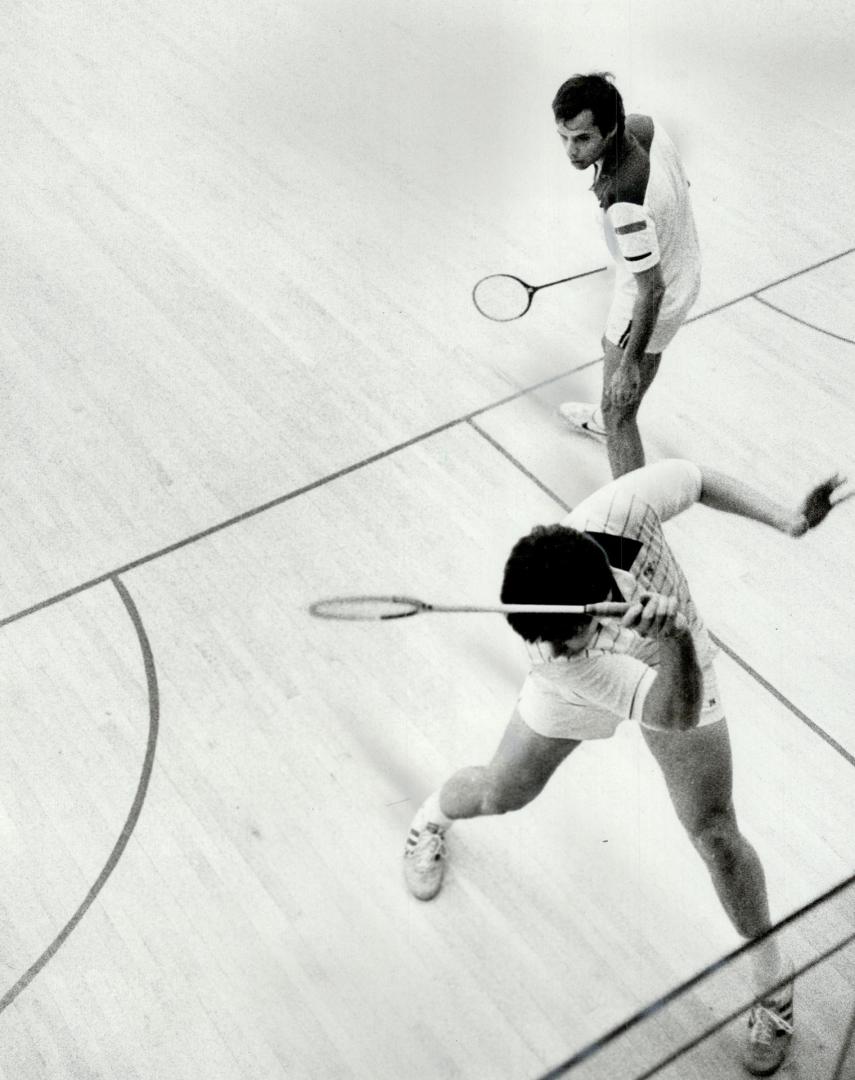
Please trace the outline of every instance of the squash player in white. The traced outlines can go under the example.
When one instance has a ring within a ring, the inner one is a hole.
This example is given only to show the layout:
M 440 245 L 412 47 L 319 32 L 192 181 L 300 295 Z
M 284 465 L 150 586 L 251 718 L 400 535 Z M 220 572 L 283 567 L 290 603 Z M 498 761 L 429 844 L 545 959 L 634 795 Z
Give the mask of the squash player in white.
M 552 104 L 557 131 L 572 165 L 579 170 L 596 169 L 592 190 L 601 208 L 606 242 L 616 264 L 615 290 L 603 337 L 604 361 L 601 405 L 578 402 L 565 402 L 558 410 L 574 429 L 605 440 L 614 477 L 643 466 L 645 459 L 637 424 L 638 409 L 658 370 L 662 353 L 681 327 L 700 290 L 700 249 L 689 197 L 689 183 L 676 150 L 667 133 L 647 115 L 624 116 L 622 97 L 606 74 L 572 76 L 559 89 Z
M 460 769 L 421 806 L 412 823 L 405 847 L 404 870 L 407 885 L 416 898 L 429 901 L 440 891 L 445 869 L 447 831 L 455 820 L 520 810 L 540 793 L 558 766 L 583 742 L 610 737 L 622 721 L 637 722 L 661 770 L 676 813 L 706 865 L 721 904 L 737 932 L 746 939 L 756 938 L 771 926 L 764 874 L 759 858 L 739 829 L 732 800 L 731 750 L 726 720 L 715 676 L 712 643 L 690 595 L 688 583 L 663 534 L 662 523 L 698 502 L 718 510 L 740 515 L 797 537 L 820 524 L 841 500 L 842 479 L 835 475 L 813 489 L 796 510 L 789 510 L 732 477 L 685 460 L 669 459 L 623 475 L 587 498 L 558 525 L 539 526 L 516 544 L 506 564 L 501 599 L 506 603 L 584 604 L 612 598 L 632 604 L 620 622 L 581 616 L 526 614 L 508 616 L 509 623 L 527 642 L 532 665 L 499 746 L 489 764 Z M 755 1075 L 769 1075 L 783 1062 L 792 1032 L 792 979 L 775 994 L 767 991 L 792 970 L 773 937 L 753 949 L 756 1003 L 750 1015 L 745 1065 Z

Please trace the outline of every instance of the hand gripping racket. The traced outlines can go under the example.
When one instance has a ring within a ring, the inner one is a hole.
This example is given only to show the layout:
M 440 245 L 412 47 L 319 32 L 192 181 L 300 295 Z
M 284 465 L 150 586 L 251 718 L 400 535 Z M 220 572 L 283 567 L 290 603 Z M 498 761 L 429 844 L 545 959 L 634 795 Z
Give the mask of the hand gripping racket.
M 309 607 L 310 613 L 321 618 L 344 620 L 384 620 L 401 618 L 429 612 L 440 613 L 498 613 L 502 614 L 539 613 L 554 615 L 587 615 L 603 617 L 620 617 L 629 609 L 629 603 L 607 601 L 584 605 L 502 604 L 490 606 L 431 604 L 415 598 L 398 596 L 350 596 L 328 598 L 313 602 Z
M 493 321 L 511 321 L 524 315 L 530 308 L 535 294 L 540 290 L 605 271 L 607 267 L 601 267 L 541 285 L 534 286 L 513 275 L 505 274 L 495 274 L 486 276 L 476 283 L 472 292 L 473 302 L 480 313 Z

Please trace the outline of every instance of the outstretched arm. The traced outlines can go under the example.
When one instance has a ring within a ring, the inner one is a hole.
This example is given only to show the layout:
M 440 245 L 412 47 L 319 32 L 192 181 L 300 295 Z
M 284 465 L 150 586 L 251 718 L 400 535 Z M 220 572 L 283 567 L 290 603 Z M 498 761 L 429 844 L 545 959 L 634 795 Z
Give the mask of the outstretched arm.
M 715 509 L 745 517 L 768 525 L 790 536 L 799 537 L 822 522 L 835 506 L 849 498 L 855 493 L 839 494 L 840 489 L 847 481 L 836 473 L 811 490 L 798 508 L 794 509 L 787 508 L 745 483 L 719 471 L 701 466 L 702 480 L 701 503 Z

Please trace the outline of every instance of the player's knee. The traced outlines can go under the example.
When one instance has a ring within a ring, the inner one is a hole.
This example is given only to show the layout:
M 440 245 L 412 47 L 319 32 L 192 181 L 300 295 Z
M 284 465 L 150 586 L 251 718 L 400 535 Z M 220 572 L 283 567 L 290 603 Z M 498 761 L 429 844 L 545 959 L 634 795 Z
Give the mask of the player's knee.
M 713 812 L 699 819 L 691 825 L 688 831 L 694 846 L 706 863 L 725 869 L 736 861 L 742 841 L 740 833 L 732 810 Z
M 609 431 L 615 431 L 625 425 L 635 421 L 640 406 L 641 398 L 639 394 L 628 401 L 621 404 L 617 404 L 607 397 L 602 401 L 602 410 L 605 427 Z

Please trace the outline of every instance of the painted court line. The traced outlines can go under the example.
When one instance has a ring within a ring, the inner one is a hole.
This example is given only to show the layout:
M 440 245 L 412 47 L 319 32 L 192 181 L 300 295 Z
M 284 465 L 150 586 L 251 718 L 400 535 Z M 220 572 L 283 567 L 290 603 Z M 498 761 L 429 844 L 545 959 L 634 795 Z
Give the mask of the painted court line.
M 758 294 L 785 283 L 830 263 L 845 257 L 855 252 L 855 248 L 851 247 L 841 252 L 823 259 L 817 262 L 764 285 L 759 288 L 716 306 L 698 314 L 686 320 L 686 325 L 726 309 L 745 300 L 756 298 Z
M 485 440 L 509 461 L 533 483 L 568 513 L 572 510 L 571 506 L 565 502 L 537 476 L 527 468 L 471 418 L 468 424 Z
M 135 603 L 122 582 L 114 576 L 112 581 L 133 624 L 140 646 L 147 685 L 149 709 L 149 726 L 146 750 L 134 798 L 117 840 L 101 871 L 78 908 L 54 939 L 9 990 L 0 997 L 0 1013 L 8 1007 L 26 988 L 58 951 L 79 923 L 103 888 L 122 856 L 139 818 L 146 795 L 153 767 L 159 728 L 159 698 L 157 678 L 151 646 Z
M 291 491 L 222 521 L 63 591 L 0 619 L 0 629 L 22 619 L 129 572 L 277 507 L 343 477 L 462 424 L 493 409 L 515 400 L 567 376 L 568 372 L 563 372 L 538 383 L 521 389 L 499 400 L 455 418 Z M 582 371 L 601 362 L 597 359 L 583 363 L 569 373 Z
M 810 322 L 774 304 L 759 294 L 752 297 L 758 302 L 780 314 L 806 327 L 837 340 L 854 345 L 855 341 L 851 338 L 841 335 Z

